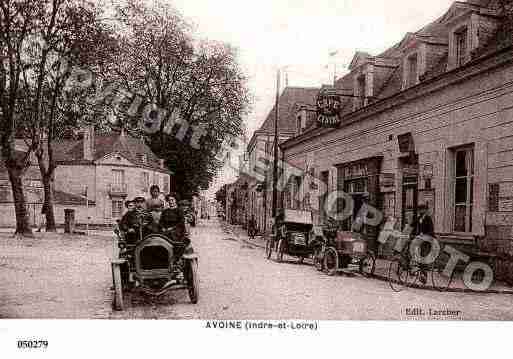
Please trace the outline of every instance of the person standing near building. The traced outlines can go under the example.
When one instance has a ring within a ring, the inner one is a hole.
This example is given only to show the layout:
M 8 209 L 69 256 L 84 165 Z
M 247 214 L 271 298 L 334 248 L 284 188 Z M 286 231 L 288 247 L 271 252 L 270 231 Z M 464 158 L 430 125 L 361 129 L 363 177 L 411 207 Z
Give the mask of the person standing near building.
M 418 206 L 419 216 L 416 226 L 416 234 L 421 235 L 427 235 L 433 237 L 435 236 L 434 229 L 434 224 L 430 215 L 429 214 L 429 209 L 427 204 L 423 203 Z
M 249 221 L 248 222 L 248 235 L 250 238 L 254 238 L 256 234 L 257 230 L 256 225 L 256 221 L 254 215 L 251 215 L 251 217 Z
M 366 224 L 367 222 L 367 218 L 369 211 L 369 193 L 364 193 L 361 198 L 362 202 L 361 206 L 359 210 L 351 227 L 351 231 L 354 232 L 359 233 L 364 236 L 367 234 Z

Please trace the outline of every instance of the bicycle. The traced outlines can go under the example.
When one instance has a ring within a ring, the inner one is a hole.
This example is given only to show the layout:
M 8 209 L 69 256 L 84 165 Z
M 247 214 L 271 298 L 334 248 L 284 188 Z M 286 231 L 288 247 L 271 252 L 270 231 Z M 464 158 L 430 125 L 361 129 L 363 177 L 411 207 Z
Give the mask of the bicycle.
M 408 245 L 390 262 L 388 273 L 388 279 L 391 289 L 396 292 L 400 292 L 405 287 L 409 287 L 415 285 L 419 281 L 424 285 L 426 285 L 429 275 L 431 275 L 431 280 L 434 285 L 435 281 L 434 276 L 436 270 L 434 264 L 424 264 L 417 261 L 410 256 L 410 247 L 411 241 L 408 241 Z

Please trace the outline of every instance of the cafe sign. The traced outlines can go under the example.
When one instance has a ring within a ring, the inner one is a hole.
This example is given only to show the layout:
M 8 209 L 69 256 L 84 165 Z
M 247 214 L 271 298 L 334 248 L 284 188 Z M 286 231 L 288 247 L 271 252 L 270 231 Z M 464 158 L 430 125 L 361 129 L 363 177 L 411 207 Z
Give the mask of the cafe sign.
M 333 91 L 320 91 L 317 100 L 317 123 L 322 127 L 336 127 L 340 125 L 341 119 L 340 115 L 341 103 L 341 97 Z

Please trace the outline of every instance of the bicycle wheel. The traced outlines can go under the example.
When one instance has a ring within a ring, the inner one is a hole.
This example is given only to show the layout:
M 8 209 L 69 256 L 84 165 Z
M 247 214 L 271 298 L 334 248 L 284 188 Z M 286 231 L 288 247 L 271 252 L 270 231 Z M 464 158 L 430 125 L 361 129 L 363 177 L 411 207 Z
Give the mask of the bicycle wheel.
M 388 273 L 389 284 L 392 290 L 396 292 L 402 291 L 408 282 L 409 273 L 408 268 L 405 267 L 401 259 L 395 259 L 390 262 Z
M 266 242 L 265 253 L 265 257 L 268 259 L 270 259 L 272 254 L 272 247 L 273 245 L 271 240 L 269 238 Z
M 454 271 L 452 272 L 450 276 L 447 276 L 443 273 L 444 267 L 439 266 L 435 265 L 433 265 L 432 264 L 430 273 L 432 286 L 436 289 L 442 292 L 447 290 L 450 286 L 454 277 Z
M 313 263 L 315 268 L 319 271 L 323 271 L 324 268 L 323 263 L 323 251 L 321 247 L 319 247 L 315 249 L 313 256 Z

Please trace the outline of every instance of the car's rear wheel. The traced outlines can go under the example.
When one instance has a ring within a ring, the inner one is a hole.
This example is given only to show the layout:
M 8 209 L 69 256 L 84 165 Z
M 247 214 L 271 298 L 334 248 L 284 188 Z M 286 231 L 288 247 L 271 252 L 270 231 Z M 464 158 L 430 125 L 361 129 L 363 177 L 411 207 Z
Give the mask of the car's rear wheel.
M 270 259 L 272 255 L 272 240 L 270 239 L 269 238 L 266 242 L 265 254 L 267 259 Z
M 121 272 L 120 265 L 117 263 L 112 263 L 112 271 L 114 286 L 114 295 L 113 306 L 115 310 L 124 310 L 123 293 L 122 285 Z
M 283 261 L 284 251 L 284 246 L 285 244 L 283 238 L 281 238 L 278 243 L 276 258 L 276 259 L 278 262 L 282 262 Z
M 198 267 L 198 263 L 197 259 L 187 260 L 187 269 L 188 289 L 189 297 L 192 303 L 195 304 L 198 302 L 199 296 L 199 288 Z

